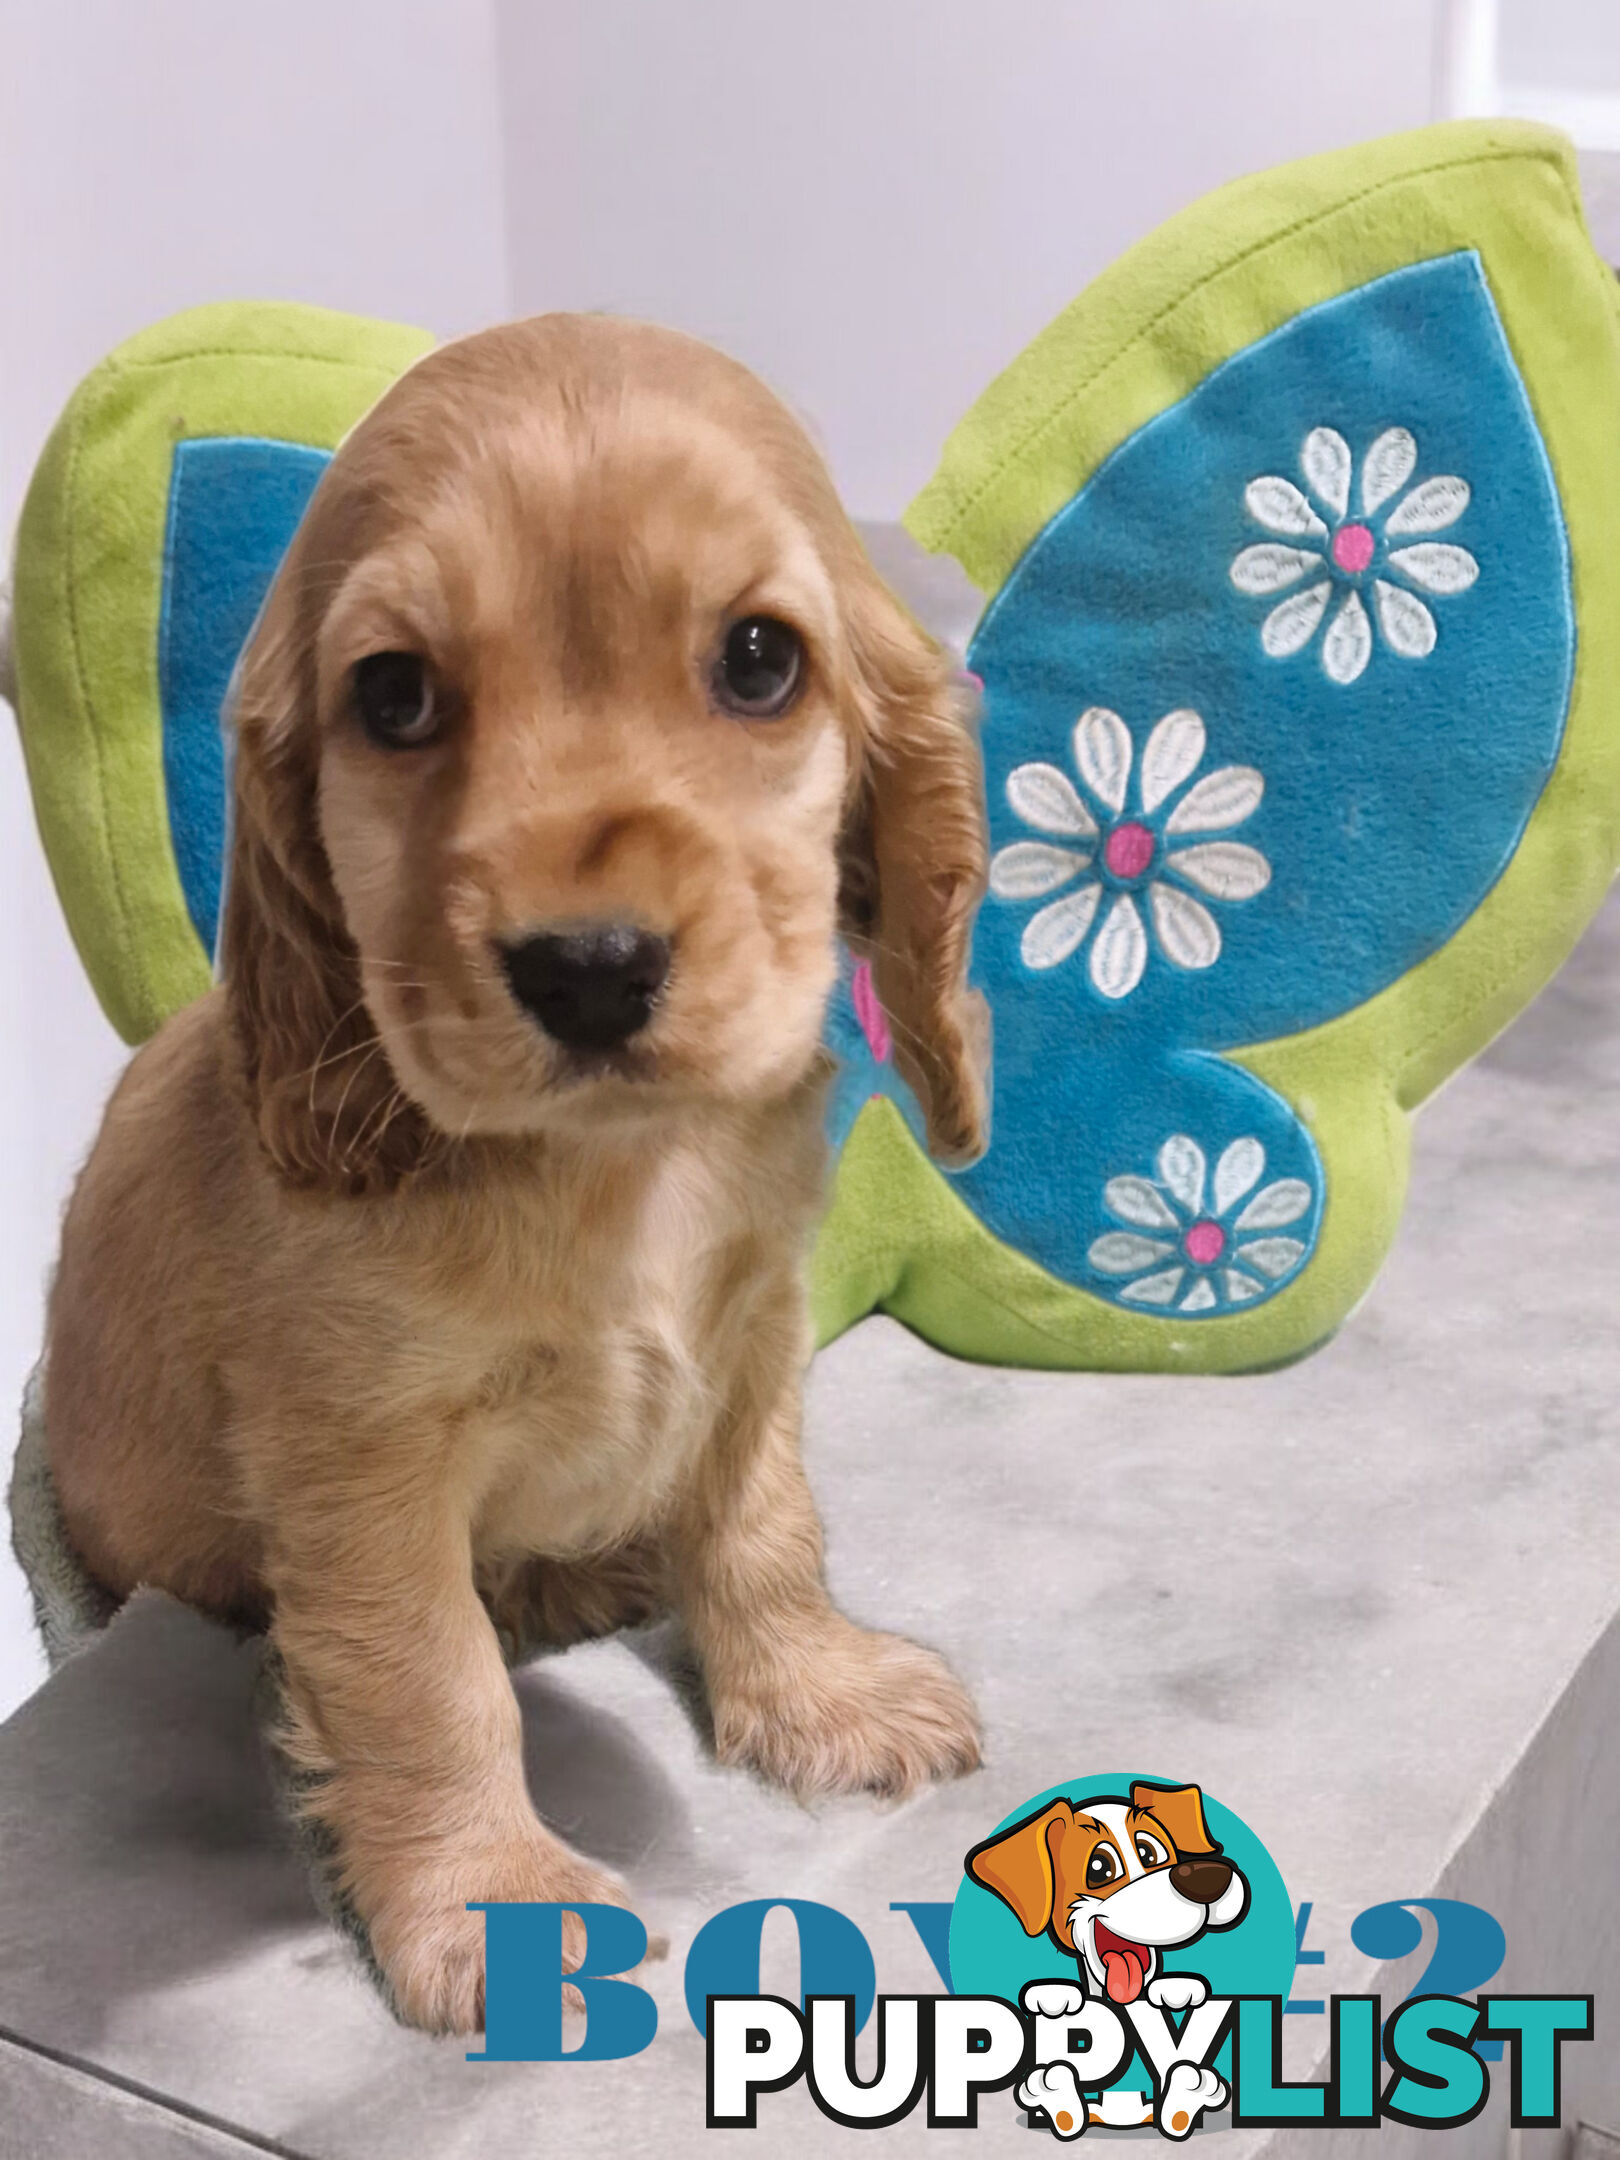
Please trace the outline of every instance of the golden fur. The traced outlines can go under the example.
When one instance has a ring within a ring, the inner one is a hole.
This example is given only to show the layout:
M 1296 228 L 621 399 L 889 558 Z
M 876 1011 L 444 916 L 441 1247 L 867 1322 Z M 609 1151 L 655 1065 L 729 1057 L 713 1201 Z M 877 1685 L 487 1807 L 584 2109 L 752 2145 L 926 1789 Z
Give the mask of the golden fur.
M 481 1920 L 467 1900 L 615 1899 L 623 1891 L 544 1829 L 531 1808 L 498 1633 L 566 1639 L 668 1607 L 680 1614 L 705 1671 L 719 1756 L 802 1792 L 902 1789 L 977 1761 L 973 1707 L 932 1652 L 854 1627 L 830 1605 L 799 1447 L 805 1256 L 823 1183 L 821 1022 L 840 923 L 865 952 L 939 1155 L 968 1160 L 983 1144 L 985 1019 L 963 976 L 985 859 L 979 762 L 942 657 L 877 582 L 803 432 L 747 372 L 687 338 L 607 319 L 548 317 L 447 345 L 410 371 L 343 445 L 317 490 L 238 672 L 234 829 L 220 984 L 134 1057 L 72 1201 L 51 1305 L 46 1394 L 50 1459 L 70 1534 L 97 1580 L 119 1597 L 141 1582 L 268 1629 L 287 1670 L 291 1746 L 401 2016 L 431 2029 L 469 2031 L 482 2019 Z M 668 990 L 624 1057 L 584 1069 L 553 1045 L 511 996 L 491 941 L 602 915 L 632 919 L 674 940 Z M 727 622 L 759 611 L 793 624 L 808 656 L 805 690 L 785 718 L 751 723 L 715 709 L 710 667 Z M 423 654 L 451 710 L 442 737 L 414 750 L 379 749 L 355 720 L 351 670 L 370 652 Z

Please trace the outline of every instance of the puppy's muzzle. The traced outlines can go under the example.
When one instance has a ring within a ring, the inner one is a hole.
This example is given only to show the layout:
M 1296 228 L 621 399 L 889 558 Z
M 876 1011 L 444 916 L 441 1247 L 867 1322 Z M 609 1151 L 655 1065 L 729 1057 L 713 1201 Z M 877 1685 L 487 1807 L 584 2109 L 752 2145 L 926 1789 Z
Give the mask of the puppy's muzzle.
M 1234 1871 L 1232 1865 L 1222 1857 L 1177 1861 L 1170 1871 L 1171 1883 L 1178 1892 L 1193 1903 L 1207 1906 L 1216 1903 L 1229 1887 Z
M 497 947 L 513 995 L 551 1039 L 568 1049 L 606 1052 L 624 1044 L 646 1025 L 669 977 L 670 941 L 627 923 L 607 923 L 536 935 Z

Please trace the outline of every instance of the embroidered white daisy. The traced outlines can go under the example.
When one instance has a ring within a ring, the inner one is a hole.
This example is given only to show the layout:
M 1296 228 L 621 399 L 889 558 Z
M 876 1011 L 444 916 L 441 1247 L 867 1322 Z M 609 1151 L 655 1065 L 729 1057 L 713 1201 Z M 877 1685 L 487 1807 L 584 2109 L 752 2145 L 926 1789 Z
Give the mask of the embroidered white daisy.
M 1036 761 L 1015 767 L 1006 783 L 1007 800 L 1022 822 L 1050 839 L 1017 841 L 997 851 L 990 868 L 990 890 L 1002 900 L 1026 901 L 1073 888 L 1041 907 L 1025 925 L 1019 945 L 1024 964 L 1035 971 L 1055 967 L 1077 951 L 1098 924 L 1088 955 L 1089 978 L 1102 996 L 1117 1000 L 1129 994 L 1144 977 L 1152 940 L 1168 963 L 1180 969 L 1208 969 L 1221 955 L 1222 932 L 1205 899 L 1227 904 L 1249 901 L 1270 883 L 1271 865 L 1258 848 L 1223 836 L 1252 816 L 1264 794 L 1263 774 L 1251 766 L 1220 766 L 1187 787 L 1207 748 L 1205 724 L 1190 708 L 1173 711 L 1156 722 L 1137 762 L 1131 732 L 1115 712 L 1093 707 L 1079 717 L 1072 738 L 1080 789 L 1055 765 Z
M 1407 489 L 1419 457 L 1416 439 L 1406 427 L 1388 427 L 1368 448 L 1356 487 L 1351 447 L 1335 429 L 1321 425 L 1306 435 L 1300 461 L 1309 494 L 1279 474 L 1251 480 L 1244 495 L 1249 516 L 1277 538 L 1243 548 L 1230 567 L 1231 582 L 1251 597 L 1285 595 L 1268 611 L 1260 631 L 1266 653 L 1282 659 L 1304 650 L 1324 625 L 1321 664 L 1331 681 L 1345 686 L 1359 679 L 1372 656 L 1375 622 L 1392 653 L 1419 660 L 1433 652 L 1438 634 L 1434 613 L 1411 587 L 1446 598 L 1469 590 L 1480 572 L 1475 556 L 1459 545 L 1425 538 L 1455 525 L 1472 499 L 1468 481 L 1454 474 L 1432 476 Z
M 1253 1135 L 1236 1139 L 1220 1154 L 1210 1179 L 1204 1150 L 1187 1134 L 1174 1134 L 1159 1148 L 1154 1179 L 1129 1174 L 1112 1177 L 1103 1190 L 1108 1213 L 1130 1228 L 1106 1232 L 1092 1243 L 1087 1256 L 1092 1267 L 1109 1278 L 1127 1278 L 1111 1293 L 1124 1302 L 1197 1314 L 1243 1306 L 1275 1287 L 1296 1269 L 1308 1250 L 1300 1236 L 1277 1234 L 1304 1218 L 1313 1203 L 1312 1186 L 1302 1178 L 1286 1177 L 1261 1184 L 1267 1162 L 1263 1145 Z

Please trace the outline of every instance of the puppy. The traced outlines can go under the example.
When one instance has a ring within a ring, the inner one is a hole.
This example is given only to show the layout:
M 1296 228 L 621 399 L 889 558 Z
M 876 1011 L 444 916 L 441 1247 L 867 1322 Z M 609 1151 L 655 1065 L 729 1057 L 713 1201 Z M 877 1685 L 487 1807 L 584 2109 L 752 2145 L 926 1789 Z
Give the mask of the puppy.
M 718 1755 L 799 1793 L 902 1791 L 978 1761 L 973 1706 L 936 1655 L 840 1616 L 823 1586 L 821 1533 L 799 1456 L 807 1251 L 823 1186 L 821 1023 L 842 931 L 866 957 L 938 1157 L 963 1163 L 984 1146 L 986 1018 L 964 975 L 986 858 L 980 763 L 944 658 L 878 583 L 802 430 L 748 372 L 683 336 L 607 319 L 555 316 L 471 336 L 420 361 L 345 441 L 317 488 L 237 672 L 233 822 L 219 985 L 134 1057 L 70 1205 L 50 1311 L 45 1391 L 48 1463 L 75 1551 L 112 1599 L 153 1583 L 212 1614 L 266 1628 L 286 1676 L 285 1747 L 401 2017 L 432 2030 L 470 2032 L 482 2022 L 482 1921 L 468 1900 L 619 1900 L 623 1890 L 544 1829 L 531 1807 L 502 1645 L 566 1640 L 673 1609 L 704 1670 Z

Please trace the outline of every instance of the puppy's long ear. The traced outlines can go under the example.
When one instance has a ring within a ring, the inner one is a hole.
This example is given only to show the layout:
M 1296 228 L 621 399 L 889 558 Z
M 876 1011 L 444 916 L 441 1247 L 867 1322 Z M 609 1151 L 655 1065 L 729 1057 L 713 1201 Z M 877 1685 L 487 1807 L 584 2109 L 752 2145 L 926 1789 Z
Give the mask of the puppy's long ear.
M 982 997 L 965 984 L 974 915 L 985 887 L 987 852 L 982 763 L 968 699 L 940 649 L 917 628 L 862 557 L 845 577 L 845 616 L 857 683 L 860 756 L 842 849 L 841 917 L 845 937 L 871 962 L 874 985 L 891 1027 L 897 1064 L 923 1107 L 930 1149 L 939 1160 L 959 1167 L 978 1159 L 988 1142 L 989 1012 Z
M 231 699 L 236 741 L 230 862 L 220 950 L 222 977 L 252 1114 L 265 1152 L 286 1182 L 356 1193 L 388 1187 L 419 1164 L 429 1133 L 425 1120 L 399 1087 L 361 990 L 357 953 L 345 927 L 319 830 L 313 607 L 303 604 L 296 540 L 238 666 Z
M 1054 1850 L 1074 1820 L 1074 1811 L 1066 1800 L 1053 1802 L 1046 1810 L 974 1849 L 966 1858 L 967 1872 L 1011 1907 L 1029 1937 L 1041 1934 L 1053 1918 L 1056 1879 Z
M 1180 1856 L 1218 1853 L 1222 1848 L 1210 1836 L 1203 1813 L 1201 1789 L 1195 1785 L 1173 1788 L 1137 1783 L 1131 1786 L 1131 1801 L 1133 1808 L 1152 1815 L 1169 1836 Z

